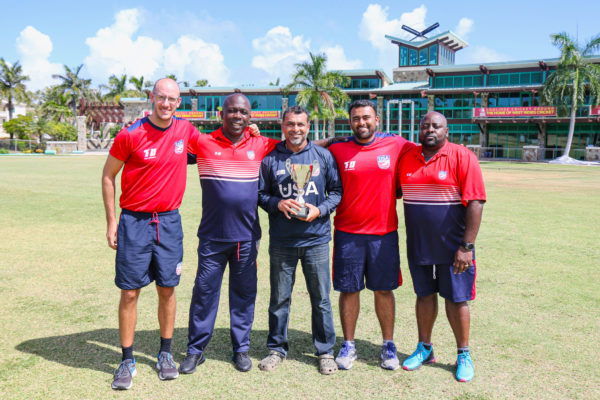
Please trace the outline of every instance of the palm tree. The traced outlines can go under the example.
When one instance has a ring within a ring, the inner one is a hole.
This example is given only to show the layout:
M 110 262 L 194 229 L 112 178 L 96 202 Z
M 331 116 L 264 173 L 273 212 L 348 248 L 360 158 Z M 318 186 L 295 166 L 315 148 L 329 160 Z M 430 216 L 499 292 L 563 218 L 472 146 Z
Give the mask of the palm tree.
M 108 81 L 108 85 L 102 85 L 100 87 L 109 91 L 103 96 L 105 100 L 111 100 L 119 103 L 120 98 L 132 95 L 138 95 L 133 91 L 127 89 L 127 75 L 124 74 L 119 77 L 115 75 L 111 75 Z
M 560 59 L 555 71 L 549 75 L 542 90 L 542 96 L 545 102 L 557 104 L 570 111 L 570 120 L 567 141 L 563 155 L 560 159 L 568 159 L 574 133 L 576 114 L 578 107 L 584 103 L 586 94 L 588 94 L 598 102 L 600 98 L 600 66 L 590 62 L 586 57 L 591 55 L 600 48 L 600 36 L 595 37 L 582 47 L 566 33 L 551 34 L 552 43 L 561 51 Z
M 24 82 L 30 79 L 29 77 L 23 74 L 21 64 L 17 61 L 11 66 L 2 58 L 0 58 L 0 95 L 1 95 L 7 98 L 8 117 L 9 121 L 13 118 L 14 108 L 13 100 L 24 101 L 29 100 Z M 13 139 L 13 134 L 11 133 L 9 138 Z
M 207 79 L 200 79 L 196 81 L 195 86 L 198 87 L 204 87 L 209 86 L 208 83 L 209 83 Z
M 72 69 L 65 65 L 64 66 L 65 71 L 63 75 L 57 74 L 52 75 L 52 77 L 60 81 L 59 87 L 63 94 L 68 94 L 71 98 L 69 105 L 73 111 L 73 115 L 77 115 L 77 107 L 80 99 L 94 99 L 97 97 L 93 90 L 90 88 L 91 84 L 91 79 L 84 79 L 79 76 L 79 74 L 84 65 L 82 64 Z
M 40 95 L 39 104 L 37 112 L 42 119 L 58 122 L 66 122 L 69 117 L 73 116 L 70 106 L 73 97 L 67 93 L 63 93 L 61 89 L 57 86 L 52 86 L 45 89 Z
M 287 91 L 294 90 L 299 90 L 297 97 L 297 103 L 307 108 L 311 113 L 314 123 L 315 139 L 319 139 L 319 120 L 334 120 L 336 116 L 347 117 L 347 114 L 344 108 L 349 100 L 349 96 L 340 88 L 348 84 L 349 77 L 343 75 L 338 72 L 326 71 L 326 64 L 327 58 L 325 54 L 320 54 L 316 55 L 309 53 L 311 60 L 296 64 L 296 71 L 292 76 L 292 81 L 286 88 Z M 322 130 L 325 131 L 325 123 Z
M 145 81 L 144 75 L 139 77 L 131 76 L 129 79 L 129 83 L 133 84 L 135 90 L 141 94 L 145 95 L 147 98 L 147 92 L 146 94 L 145 88 L 147 85 L 148 81 Z

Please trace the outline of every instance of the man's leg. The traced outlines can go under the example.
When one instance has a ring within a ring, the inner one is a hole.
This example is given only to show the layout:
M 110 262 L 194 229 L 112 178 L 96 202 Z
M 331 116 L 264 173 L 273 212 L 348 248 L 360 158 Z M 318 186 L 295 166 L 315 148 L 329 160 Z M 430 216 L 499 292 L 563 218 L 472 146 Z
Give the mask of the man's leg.
M 298 248 L 271 246 L 269 250 L 270 256 L 270 281 L 271 287 L 270 302 L 268 311 L 269 319 L 269 332 L 267 340 L 267 347 L 271 350 L 279 352 L 285 357 L 287 354 L 289 347 L 287 335 L 292 292 L 295 281 L 295 275 L 298 258 Z
M 329 295 L 331 284 L 329 270 L 329 248 L 328 244 L 323 244 L 310 247 L 303 249 L 305 254 L 301 257 L 303 272 L 311 302 L 311 308 L 312 336 L 317 355 L 328 354 L 333 354 L 333 348 L 335 344 L 336 338 L 333 320 L 332 309 Z
M 230 317 L 230 332 L 233 350 L 233 359 L 236 369 L 242 372 L 248 372 L 252 367 L 252 363 L 248 355 L 250 344 L 250 337 L 254 316 L 254 309 L 257 290 L 257 271 L 256 260 L 258 253 L 258 241 L 251 240 L 234 244 L 239 248 L 229 256 L 229 295 Z
M 160 334 L 161 338 L 170 339 L 173 337 L 174 326 L 176 314 L 176 304 L 175 287 L 162 287 L 157 285 L 156 287 L 158 295 L 158 318 L 160 329 Z
M 418 331 L 418 335 L 419 341 L 427 344 L 431 343 L 432 333 L 433 328 L 438 312 L 438 296 L 436 292 L 427 296 L 417 296 L 415 308 Z
M 354 341 L 356 325 L 360 309 L 360 292 L 353 292 L 349 293 L 340 293 L 339 300 L 340 316 L 343 334 L 345 341 Z
M 392 291 L 374 291 L 375 311 L 381 328 L 382 336 L 384 341 L 393 341 L 394 326 L 395 320 L 395 299 Z
M 137 304 L 140 292 L 140 289 L 136 289 L 132 290 L 121 290 L 121 294 L 118 313 L 119 315 L 119 325 L 120 343 L 123 348 L 127 348 L 132 346 L 134 342 L 135 329 L 137 318 Z
M 457 348 L 465 348 L 469 346 L 470 320 L 470 310 L 467 301 L 456 303 L 446 298 L 445 303 L 446 313 L 456 340 Z

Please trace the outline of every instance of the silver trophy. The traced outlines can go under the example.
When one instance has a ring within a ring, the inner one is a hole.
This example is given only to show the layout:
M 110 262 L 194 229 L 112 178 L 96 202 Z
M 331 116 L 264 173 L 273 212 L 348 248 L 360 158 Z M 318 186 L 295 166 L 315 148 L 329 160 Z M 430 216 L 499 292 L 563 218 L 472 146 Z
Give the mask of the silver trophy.
M 301 204 L 306 204 L 303 196 L 305 192 L 305 188 L 310 180 L 314 168 L 313 164 L 293 164 L 290 159 L 287 159 L 285 165 L 287 170 L 290 175 L 292 180 L 296 186 L 298 194 L 295 200 Z M 297 210 L 297 214 L 290 214 L 296 218 L 300 218 L 304 219 L 308 217 L 309 211 L 308 207 L 304 206 Z

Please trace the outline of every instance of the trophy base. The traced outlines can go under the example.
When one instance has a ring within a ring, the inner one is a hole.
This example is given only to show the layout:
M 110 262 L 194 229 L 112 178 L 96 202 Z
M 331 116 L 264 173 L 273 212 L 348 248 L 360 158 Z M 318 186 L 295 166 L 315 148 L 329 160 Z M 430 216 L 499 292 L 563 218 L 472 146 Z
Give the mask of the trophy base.
M 299 219 L 305 219 L 308 217 L 309 211 L 308 207 L 303 207 L 298 210 L 297 209 L 297 214 L 289 214 L 293 217 Z

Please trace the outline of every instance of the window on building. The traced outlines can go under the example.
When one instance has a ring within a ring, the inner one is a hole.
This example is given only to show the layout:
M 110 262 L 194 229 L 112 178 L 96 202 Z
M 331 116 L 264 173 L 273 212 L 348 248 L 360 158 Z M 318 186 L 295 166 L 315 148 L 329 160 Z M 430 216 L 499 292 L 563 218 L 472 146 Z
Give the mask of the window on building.
M 418 54 L 416 49 L 409 49 L 409 63 L 411 66 L 415 66 L 418 65 Z
M 399 61 L 400 59 L 399 65 L 402 66 L 407 66 L 408 64 L 408 48 L 407 48 L 403 46 L 399 46 Z
M 436 65 L 438 62 L 438 44 L 435 44 L 429 47 L 429 61 L 430 65 Z

